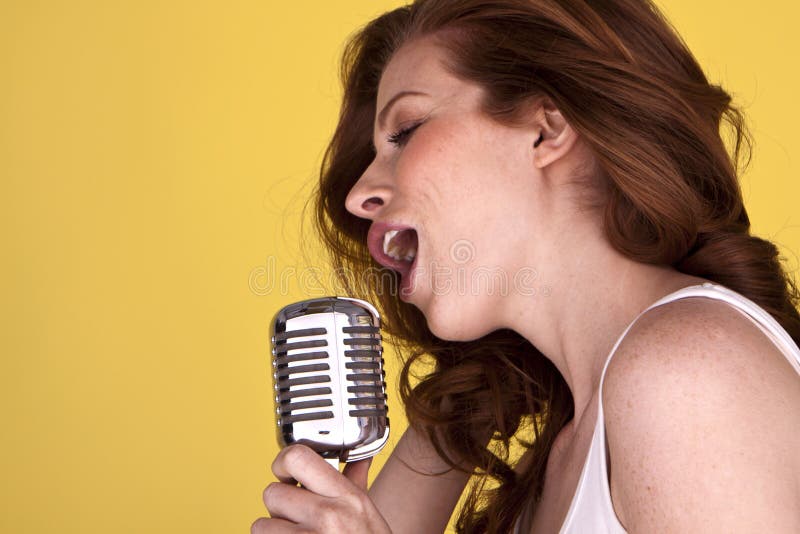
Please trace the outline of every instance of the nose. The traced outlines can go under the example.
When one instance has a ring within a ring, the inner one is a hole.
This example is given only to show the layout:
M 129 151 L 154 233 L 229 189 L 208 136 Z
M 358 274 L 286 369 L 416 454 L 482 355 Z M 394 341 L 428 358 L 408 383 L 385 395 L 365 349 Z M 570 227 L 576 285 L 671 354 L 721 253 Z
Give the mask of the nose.
M 380 184 L 369 178 L 365 172 L 351 189 L 345 200 L 345 208 L 352 214 L 358 217 L 368 219 L 374 219 L 377 215 L 388 203 L 391 197 L 391 189 L 385 184 Z

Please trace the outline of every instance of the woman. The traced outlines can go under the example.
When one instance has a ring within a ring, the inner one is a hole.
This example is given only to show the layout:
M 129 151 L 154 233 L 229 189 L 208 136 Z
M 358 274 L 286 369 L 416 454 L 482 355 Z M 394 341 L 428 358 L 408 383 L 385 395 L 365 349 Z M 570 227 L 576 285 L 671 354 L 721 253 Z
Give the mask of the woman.
M 442 532 L 470 476 L 473 483 L 456 521 L 460 532 L 800 532 L 800 322 L 797 287 L 784 271 L 774 244 L 751 235 L 737 178 L 741 147 L 750 143 L 742 116 L 722 87 L 711 85 L 685 45 L 650 0 L 421 0 L 375 19 L 350 41 L 344 57 L 345 97 L 338 127 L 325 157 L 319 190 L 318 224 L 348 293 L 374 302 L 382 311 L 385 331 L 408 353 L 400 387 L 411 425 L 367 493 L 367 462 L 350 464 L 341 475 L 302 445 L 282 450 L 272 467 L 280 482 L 266 488 L 263 498 L 272 518 L 256 520 L 251 532 Z M 436 365 L 416 381 L 410 368 L 426 354 Z M 719 133 L 723 120 L 732 127 L 735 143 L 730 156 Z M 392 277 L 358 277 L 380 266 L 391 268 Z

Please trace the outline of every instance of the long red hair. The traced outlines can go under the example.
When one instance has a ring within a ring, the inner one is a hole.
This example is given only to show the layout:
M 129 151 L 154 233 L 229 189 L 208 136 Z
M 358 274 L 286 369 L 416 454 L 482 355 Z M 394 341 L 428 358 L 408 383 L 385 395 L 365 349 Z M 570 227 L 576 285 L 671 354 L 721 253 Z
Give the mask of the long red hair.
M 345 292 L 375 302 L 384 317 L 384 329 L 405 357 L 401 381 L 401 395 L 410 424 L 429 435 L 435 447 L 454 465 L 474 465 L 474 483 L 456 521 L 459 532 L 507 532 L 527 500 L 541 494 L 545 464 L 554 438 L 574 413 L 571 395 L 562 377 L 541 352 L 513 330 L 500 330 L 472 342 L 448 342 L 432 335 L 420 310 L 397 299 L 398 275 L 363 276 L 380 268 L 365 248 L 369 221 L 355 217 L 345 209 L 345 197 L 375 156 L 371 143 L 379 79 L 392 54 L 405 43 L 422 36 L 433 36 L 446 52 L 451 74 L 485 87 L 484 111 L 502 124 L 516 124 L 530 99 L 547 95 L 593 151 L 607 187 L 603 204 L 605 232 L 614 248 L 637 262 L 674 266 L 678 271 L 712 280 L 745 295 L 766 310 L 800 343 L 800 316 L 797 311 L 798 289 L 783 267 L 774 243 L 749 234 L 750 224 L 737 177 L 749 160 L 752 143 L 743 115 L 722 87 L 710 83 L 685 43 L 650 0 L 419 0 L 380 16 L 361 29 L 348 42 L 340 65 L 344 94 L 339 121 L 324 158 L 316 197 L 315 224 Z M 514 458 L 509 452 L 514 439 L 533 449 L 533 460 L 520 475 L 513 471 Z M 730 133 L 730 148 L 726 147 L 720 126 Z

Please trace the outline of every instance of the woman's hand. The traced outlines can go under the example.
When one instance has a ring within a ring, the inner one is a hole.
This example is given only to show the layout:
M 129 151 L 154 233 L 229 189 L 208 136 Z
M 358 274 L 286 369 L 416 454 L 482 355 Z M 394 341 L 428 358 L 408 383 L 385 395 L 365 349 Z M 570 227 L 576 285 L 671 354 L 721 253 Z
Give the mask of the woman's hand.
M 347 464 L 342 474 L 338 472 L 313 450 L 303 445 L 295 444 L 281 450 L 272 465 L 272 472 L 281 481 L 269 484 L 263 494 L 264 503 L 271 517 L 258 519 L 251 525 L 251 534 L 295 532 L 335 533 L 341 532 L 379 534 L 392 533 L 387 524 L 367 494 L 367 477 L 371 458 Z M 303 487 L 297 487 L 298 481 Z

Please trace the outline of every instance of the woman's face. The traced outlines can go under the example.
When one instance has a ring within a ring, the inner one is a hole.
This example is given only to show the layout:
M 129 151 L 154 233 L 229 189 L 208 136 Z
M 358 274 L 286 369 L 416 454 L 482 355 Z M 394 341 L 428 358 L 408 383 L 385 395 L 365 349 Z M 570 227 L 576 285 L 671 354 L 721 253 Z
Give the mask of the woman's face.
M 478 109 L 483 90 L 449 75 L 440 64 L 443 52 L 428 39 L 408 43 L 395 54 L 383 73 L 378 89 L 373 137 L 377 156 L 348 194 L 345 207 L 353 214 L 373 221 L 371 234 L 380 233 L 380 246 L 385 239 L 379 223 L 392 223 L 417 230 L 417 247 L 413 273 L 404 272 L 400 298 L 417 306 L 425 314 L 431 331 L 442 339 L 471 340 L 486 334 L 508 323 L 510 295 L 519 297 L 520 290 L 536 288 L 547 274 L 542 259 L 547 259 L 553 238 L 548 229 L 550 192 L 534 162 L 533 144 L 542 129 L 504 127 L 492 121 Z M 422 93 L 398 96 L 407 90 Z M 387 266 L 386 256 L 375 259 Z

